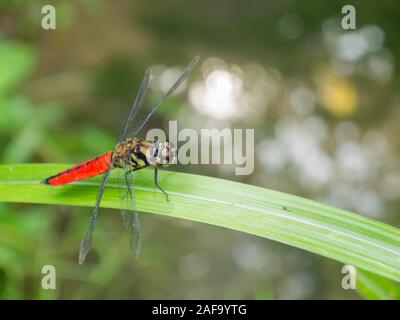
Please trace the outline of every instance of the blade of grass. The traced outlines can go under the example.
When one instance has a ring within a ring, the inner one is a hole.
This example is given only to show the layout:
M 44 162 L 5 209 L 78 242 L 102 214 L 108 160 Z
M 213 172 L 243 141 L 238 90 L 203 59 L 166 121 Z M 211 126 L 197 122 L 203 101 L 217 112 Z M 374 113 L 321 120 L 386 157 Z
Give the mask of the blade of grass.
M 170 201 L 165 201 L 165 196 L 153 185 L 153 174 L 151 170 L 144 169 L 135 173 L 135 195 L 139 211 L 161 214 L 220 226 L 256 235 L 310 251 L 400 282 L 400 230 L 391 226 L 348 211 L 296 196 L 240 183 L 209 177 L 164 171 L 160 173 L 159 183 L 169 193 Z M 68 165 L 48 164 L 44 165 L 34 164 L 0 166 L 0 201 L 83 206 L 93 206 L 98 188 L 99 178 L 94 178 L 64 186 L 54 187 L 38 184 L 42 179 L 65 169 Z M 120 206 L 116 175 L 111 175 L 102 203 L 103 207 L 116 208 Z
M 400 300 L 400 286 L 392 281 L 375 274 L 365 271 L 361 270 L 357 270 L 356 287 L 359 294 L 366 299 L 375 300 Z

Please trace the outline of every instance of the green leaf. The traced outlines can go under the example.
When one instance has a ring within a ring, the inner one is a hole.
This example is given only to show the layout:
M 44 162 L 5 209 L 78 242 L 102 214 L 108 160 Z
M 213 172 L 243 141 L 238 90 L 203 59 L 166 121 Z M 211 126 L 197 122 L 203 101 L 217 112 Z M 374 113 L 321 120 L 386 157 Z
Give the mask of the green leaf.
M 357 275 L 356 286 L 357 290 L 361 296 L 367 299 L 374 300 L 400 300 L 400 286 L 392 281 L 375 274 L 365 271 L 361 270 L 357 270 Z
M 160 185 L 169 193 L 170 201 L 166 201 L 165 196 L 153 185 L 153 171 L 146 169 L 135 172 L 135 195 L 139 211 L 154 213 L 211 224 L 245 232 L 307 250 L 400 282 L 400 230 L 391 226 L 348 211 L 299 197 L 258 187 L 215 178 L 167 171 L 161 172 L 159 176 Z M 68 167 L 67 165 L 50 164 L 44 165 L 28 164 L 24 165 L 0 165 L 0 201 L 85 206 L 93 206 L 98 189 L 99 177 L 62 186 L 55 187 L 39 184 L 39 181 Z M 103 207 L 116 208 L 120 206 L 116 171 L 112 173 L 102 203 Z

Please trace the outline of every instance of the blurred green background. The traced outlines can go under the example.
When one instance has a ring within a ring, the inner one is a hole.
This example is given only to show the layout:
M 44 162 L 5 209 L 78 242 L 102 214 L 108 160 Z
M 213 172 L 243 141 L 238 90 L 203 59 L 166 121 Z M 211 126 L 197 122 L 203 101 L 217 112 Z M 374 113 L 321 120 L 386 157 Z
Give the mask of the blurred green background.
M 151 66 L 154 76 L 147 106 L 166 89 L 176 74 L 197 53 L 203 58 L 184 87 L 167 101 L 145 128 L 166 128 L 169 120 L 178 120 L 178 128 L 255 128 L 256 150 L 255 172 L 249 176 L 235 176 L 232 166 L 206 165 L 181 165 L 168 169 L 222 177 L 303 196 L 357 212 L 400 227 L 400 165 L 399 161 L 400 111 L 399 76 L 396 63 L 400 55 L 398 14 L 399 6 L 395 1 L 351 1 L 356 8 L 357 30 L 347 32 L 341 28 L 341 8 L 348 2 L 296 1 L 152 1 L 52 1 L 57 11 L 57 30 L 41 29 L 41 9 L 48 1 L 14 1 L 0 1 L 0 163 L 51 162 L 72 163 L 82 161 L 112 148 L 135 95 L 145 69 Z M 143 241 L 141 257 L 137 262 L 132 260 L 118 210 L 102 210 L 96 229 L 91 253 L 83 267 L 77 264 L 78 247 L 90 213 L 87 208 L 0 203 L 0 298 L 35 299 L 40 298 L 87 299 L 94 298 L 155 299 L 159 298 L 280 299 L 360 299 L 356 291 L 341 289 L 341 264 L 292 247 L 217 227 L 141 213 Z M 48 264 L 55 265 L 57 273 L 57 290 L 41 289 L 41 267 Z

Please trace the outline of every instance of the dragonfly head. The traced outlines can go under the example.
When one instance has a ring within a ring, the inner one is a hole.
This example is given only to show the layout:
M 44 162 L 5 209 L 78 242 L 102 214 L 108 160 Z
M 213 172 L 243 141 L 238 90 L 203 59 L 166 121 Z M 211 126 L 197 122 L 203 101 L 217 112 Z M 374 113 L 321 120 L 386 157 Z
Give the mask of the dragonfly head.
M 148 150 L 146 157 L 147 157 L 147 161 L 152 165 L 167 165 L 171 163 L 175 163 L 176 161 L 176 150 L 173 144 L 168 141 L 163 141 L 165 142 L 154 142 Z

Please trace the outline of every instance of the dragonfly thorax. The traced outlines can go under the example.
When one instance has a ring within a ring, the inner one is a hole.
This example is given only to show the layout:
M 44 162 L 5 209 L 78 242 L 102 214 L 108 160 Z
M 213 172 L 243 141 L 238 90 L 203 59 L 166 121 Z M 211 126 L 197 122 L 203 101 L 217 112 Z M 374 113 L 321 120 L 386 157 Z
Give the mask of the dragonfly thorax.
M 117 144 L 112 157 L 112 167 L 138 169 L 148 166 L 158 166 L 167 165 L 175 160 L 176 156 L 176 152 L 173 144 L 168 141 L 161 142 L 144 140 L 145 139 L 129 138 Z

